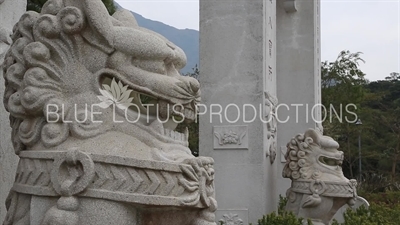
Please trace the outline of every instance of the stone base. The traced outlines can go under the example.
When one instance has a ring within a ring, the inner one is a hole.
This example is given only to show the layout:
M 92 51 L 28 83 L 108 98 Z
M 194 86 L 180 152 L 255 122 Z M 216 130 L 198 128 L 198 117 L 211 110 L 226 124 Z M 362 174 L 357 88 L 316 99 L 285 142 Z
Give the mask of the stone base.
M 158 224 L 169 225 L 215 225 L 215 218 L 216 202 L 214 198 L 212 159 L 203 157 L 190 159 L 181 164 L 156 161 L 142 160 L 92 154 L 88 154 L 78 151 L 26 151 L 19 154 L 21 158 L 19 163 L 15 182 L 12 191 L 8 214 L 5 225 L 18 224 L 23 220 L 29 220 L 30 225 L 56 224 L 75 225 L 79 224 L 96 225 L 116 224 L 131 225 L 153 225 Z

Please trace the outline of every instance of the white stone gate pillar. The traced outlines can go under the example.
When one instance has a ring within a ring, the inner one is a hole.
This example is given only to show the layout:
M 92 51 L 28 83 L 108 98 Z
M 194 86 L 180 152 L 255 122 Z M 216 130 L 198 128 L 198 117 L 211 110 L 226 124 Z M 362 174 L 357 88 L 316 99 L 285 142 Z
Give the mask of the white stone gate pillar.
M 207 107 L 207 112 L 200 118 L 200 155 L 213 157 L 215 161 L 216 180 L 215 184 L 218 202 L 217 220 L 227 221 L 232 220 L 239 224 L 255 223 L 266 213 L 276 210 L 277 204 L 277 197 L 276 183 L 278 171 L 276 167 L 277 163 L 273 161 L 276 148 L 274 144 L 276 125 L 273 119 L 267 124 L 260 121 L 267 121 L 267 111 L 276 106 L 276 89 L 275 36 L 276 0 L 244 0 L 226 1 L 200 0 L 200 82 L 202 86 L 202 103 Z
M 306 122 L 306 113 L 300 112 L 296 123 L 296 110 L 291 104 L 309 104 L 310 110 L 315 104 L 320 102 L 319 58 L 319 1 L 311 0 L 298 1 L 290 0 L 240 0 L 230 1 L 200 0 L 200 82 L 202 86 L 202 103 L 206 105 L 199 110 L 205 114 L 200 117 L 200 155 L 213 157 L 215 161 L 216 181 L 216 196 L 218 203 L 217 219 L 225 221 L 231 219 L 239 224 L 256 223 L 263 215 L 276 210 L 280 193 L 284 195 L 290 184 L 281 175 L 284 164 L 282 152 L 286 149 L 286 144 L 292 137 L 306 129 L 315 126 L 310 113 Z M 288 116 L 292 117 L 286 123 L 276 124 L 277 119 L 284 120 Z M 320 112 L 316 110 L 314 118 L 319 118 Z M 289 111 L 285 107 L 278 104 L 289 104 Z M 278 119 L 273 115 L 277 113 Z
M 279 148 L 278 156 L 279 160 L 278 166 L 281 173 L 285 164 L 284 156 L 286 152 L 286 144 L 291 138 L 309 128 L 322 128 L 316 122 L 321 121 L 321 113 L 320 109 L 321 99 L 321 87 L 320 70 L 321 66 L 320 47 L 320 0 L 283 0 L 277 2 L 277 95 L 280 103 L 288 105 L 289 110 L 284 106 L 279 107 L 279 120 L 284 121 L 289 120 L 278 124 L 278 133 L 277 140 Z M 277 182 L 279 193 L 284 196 L 286 191 L 286 187 L 290 185 L 289 179 L 282 179 L 280 174 Z

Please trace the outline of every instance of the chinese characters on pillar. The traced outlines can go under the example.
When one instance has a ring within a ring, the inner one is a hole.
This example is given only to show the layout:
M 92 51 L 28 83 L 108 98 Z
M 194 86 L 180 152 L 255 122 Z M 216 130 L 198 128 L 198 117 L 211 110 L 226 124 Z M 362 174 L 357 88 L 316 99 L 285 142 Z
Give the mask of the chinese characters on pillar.
M 267 52 L 268 53 L 266 56 L 267 69 L 266 73 L 267 77 L 266 82 L 267 80 L 266 88 L 268 89 L 269 84 L 267 83 L 272 83 L 274 79 L 274 70 L 275 66 L 274 51 L 275 31 L 274 30 L 276 14 L 276 6 L 274 0 L 269 0 L 269 2 L 267 2 L 266 9 L 267 24 L 266 29 L 266 36 L 267 44 L 266 42 Z

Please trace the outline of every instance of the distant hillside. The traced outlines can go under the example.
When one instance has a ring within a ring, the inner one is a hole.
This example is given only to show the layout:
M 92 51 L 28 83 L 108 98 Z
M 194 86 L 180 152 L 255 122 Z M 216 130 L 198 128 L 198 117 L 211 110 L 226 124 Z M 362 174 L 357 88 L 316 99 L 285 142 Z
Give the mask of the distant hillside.
M 140 15 L 134 12 L 132 12 L 138 22 L 139 26 L 152 30 L 162 35 L 178 46 L 183 49 L 186 54 L 187 58 L 187 66 L 180 71 L 184 74 L 188 72 L 193 72 L 192 68 L 199 64 L 199 31 L 190 29 L 178 29 L 174 27 L 164 24 L 164 23 L 147 19 Z M 121 6 L 114 1 L 117 8 L 121 8 Z

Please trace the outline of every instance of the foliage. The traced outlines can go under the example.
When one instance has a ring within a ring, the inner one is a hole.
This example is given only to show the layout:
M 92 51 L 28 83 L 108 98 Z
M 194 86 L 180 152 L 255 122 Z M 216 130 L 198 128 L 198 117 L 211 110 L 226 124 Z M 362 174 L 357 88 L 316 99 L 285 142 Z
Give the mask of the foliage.
M 193 72 L 184 74 L 184 76 L 189 76 L 194 78 L 198 80 L 199 78 L 199 73 L 200 73 L 197 63 L 193 69 L 192 67 L 192 71 Z
M 279 194 L 278 210 L 278 214 L 282 214 L 285 210 L 286 205 L 288 201 L 288 199 L 287 198 L 280 195 Z
M 354 211 L 354 210 L 349 209 L 345 212 L 344 217 L 345 222 L 343 223 L 338 223 L 335 219 L 332 224 L 333 225 L 361 225 L 359 224 L 368 225 L 376 225 L 370 219 L 370 217 L 369 210 L 363 206 L 361 207 Z
M 278 209 L 278 213 L 274 212 L 264 216 L 263 217 L 262 219 L 258 220 L 258 225 L 304 225 L 303 220 L 305 219 L 301 218 L 297 218 L 292 212 L 285 211 L 285 207 L 287 203 L 287 198 L 280 195 L 279 198 Z M 312 225 L 311 221 L 307 221 L 307 225 Z
M 390 81 L 395 81 L 400 79 L 400 73 L 392 72 L 389 76 L 385 77 L 385 80 Z
M 267 215 L 264 215 L 263 218 L 259 219 L 257 225 L 308 225 L 312 225 L 312 222 L 308 219 L 306 223 L 303 222 L 304 218 L 298 218 L 291 212 L 289 212 L 285 211 L 285 206 L 287 202 L 287 198 L 280 196 L 279 195 L 280 200 L 278 204 L 278 213 L 274 212 L 271 213 Z M 220 225 L 226 225 L 221 221 L 220 220 Z
M 400 192 L 388 192 L 384 193 L 373 194 L 369 193 L 359 193 L 365 197 L 371 204 L 368 209 L 363 206 L 355 210 L 349 209 L 345 212 L 344 217 L 344 223 L 339 223 L 336 221 L 334 219 L 332 225 L 397 225 L 400 220 Z M 280 197 L 280 200 L 278 208 L 278 216 L 274 213 L 266 216 L 261 220 L 259 221 L 258 225 L 267 225 L 274 224 L 278 225 L 289 224 L 303 224 L 293 220 L 293 214 L 288 213 L 283 210 L 286 204 L 287 200 L 286 198 Z M 307 222 L 311 225 L 310 221 Z
M 368 192 L 380 192 L 388 190 L 400 190 L 400 184 L 397 176 L 400 157 L 400 74 L 394 72 L 381 81 L 370 82 L 365 79 L 365 75 L 359 68 L 359 64 L 365 61 L 360 57 L 362 53 L 351 53 L 347 51 L 342 51 L 334 62 L 323 62 L 321 70 L 322 103 L 331 117 L 327 117 L 323 124 L 325 134 L 334 138 L 339 142 L 341 149 L 345 154 L 345 161 L 343 165 L 345 176 L 353 179 L 363 177 L 358 179 L 359 187 Z M 361 141 L 361 149 L 362 174 L 359 174 L 359 149 L 358 140 L 359 136 Z M 350 112 L 357 113 L 357 118 L 344 107 L 348 105 L 356 108 L 350 108 Z M 355 118 L 362 120 L 362 125 L 356 125 Z
M 27 0 L 27 11 L 33 10 L 32 11 L 40 12 L 42 7 L 47 1 L 48 0 Z
M 366 116 L 370 125 L 371 129 L 367 131 L 368 139 L 372 140 L 368 147 L 380 150 L 370 159 L 375 161 L 372 169 L 375 173 L 377 171 L 382 175 L 386 176 L 388 185 L 385 189 L 394 190 L 399 190 L 399 184 L 395 182 L 397 181 L 396 173 L 398 172 L 397 165 L 400 160 L 400 83 L 399 76 L 392 72 L 392 76 L 383 81 L 371 82 L 367 87 L 370 94 L 370 98 L 364 102 L 364 107 L 368 108 L 369 112 Z
M 334 219 L 332 225 L 397 225 L 400 220 L 400 192 L 387 192 L 385 193 L 372 194 L 370 193 L 359 193 L 362 195 L 371 203 L 370 207 L 368 209 L 363 206 L 355 210 L 349 209 L 345 212 L 344 217 L 344 223 L 339 223 L 336 221 Z M 284 211 L 284 206 L 286 205 L 287 199 L 280 196 L 280 200 L 278 208 L 278 215 L 274 213 L 268 215 L 263 217 L 263 219 L 259 221 L 258 225 L 267 225 L 299 224 L 303 224 L 297 222 L 302 220 L 301 219 L 297 221 L 294 220 L 293 214 L 288 213 Z M 311 225 L 310 221 L 307 222 Z
M 277 214 L 274 212 L 263 217 L 262 219 L 258 220 L 258 225 L 303 225 L 303 219 L 299 218 L 296 217 L 293 213 L 284 211 L 280 214 Z M 307 225 L 311 225 L 312 224 L 309 220 Z
M 27 8 L 28 12 L 30 10 L 38 12 L 40 12 L 43 5 L 48 1 L 46 0 L 27 0 Z M 106 7 L 110 15 L 112 15 L 116 10 L 115 6 L 114 5 L 114 1 L 112 0 L 102 0 Z
M 372 193 L 360 192 L 359 195 L 364 197 L 366 199 L 371 203 L 373 203 L 376 205 L 380 205 L 392 208 L 400 206 L 400 192 L 398 191 L 388 191 L 386 192 L 376 193 Z
M 400 218 L 400 204 L 393 207 L 389 207 L 383 204 L 372 203 L 370 207 L 367 209 L 363 206 L 355 210 L 349 209 L 345 212 L 344 217 L 345 223 L 338 223 L 335 219 L 331 225 L 361 225 L 359 224 L 366 225 L 397 225 Z
M 398 164 L 400 160 L 400 80 L 393 72 L 392 75 L 385 80 L 371 82 L 364 86 L 366 93 L 365 98 L 361 104 L 360 116 L 363 120 L 362 131 L 361 135 L 362 141 L 362 149 L 363 179 L 360 187 L 365 191 L 372 192 L 396 191 L 400 190 L 400 186 L 398 174 Z
M 364 193 L 362 192 L 358 194 L 366 198 L 371 204 L 368 209 L 361 207 L 356 210 L 349 209 L 344 213 L 345 222 L 341 224 L 335 221 L 334 221 L 332 225 L 357 225 L 361 224 L 366 225 L 397 225 L 400 220 L 400 192 L 371 193 Z
M 347 177 L 355 178 L 354 168 L 358 159 L 357 137 L 360 131 L 358 126 L 355 125 L 357 118 L 355 114 L 360 114 L 360 106 L 365 96 L 365 90 L 364 85 L 368 83 L 363 72 L 359 68 L 359 64 L 364 61 L 361 57 L 361 52 L 351 53 L 348 51 L 341 51 L 335 62 L 322 62 L 321 73 L 322 103 L 325 107 L 325 112 L 326 118 L 323 124 L 325 134 L 335 138 L 339 143 L 345 154 L 344 172 Z
M 102 0 L 102 1 L 106 7 L 110 15 L 114 14 L 116 10 L 116 8 L 114 4 L 114 1 L 112 0 Z

